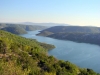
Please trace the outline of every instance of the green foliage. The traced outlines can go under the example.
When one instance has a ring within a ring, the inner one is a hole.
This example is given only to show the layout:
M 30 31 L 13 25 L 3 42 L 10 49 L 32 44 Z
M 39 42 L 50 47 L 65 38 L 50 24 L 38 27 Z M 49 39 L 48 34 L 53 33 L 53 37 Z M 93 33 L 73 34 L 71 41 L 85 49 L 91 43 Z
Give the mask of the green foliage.
M 4 43 L 1 39 L 0 42 L 0 53 L 5 54 L 6 53 L 7 47 L 5 43 L 5 41 Z
M 49 45 L 50 44 L 46 44 L 40 43 L 35 40 L 31 39 L 27 39 L 10 33 L 3 31 L 0 30 L 0 75 L 100 75 L 100 74 L 95 73 L 93 70 L 89 69 L 81 69 L 75 65 L 71 63 L 68 61 L 57 60 L 57 59 L 52 56 L 48 56 L 46 50 L 47 48 L 52 49 L 48 47 Z
M 46 49 L 51 50 L 56 47 L 53 45 L 48 44 L 44 43 L 39 43 L 40 45 L 41 46 Z M 48 47 L 48 45 L 49 45 L 49 46 Z
M 96 74 L 92 69 L 80 69 L 80 71 L 79 75 L 100 75 L 100 74 Z

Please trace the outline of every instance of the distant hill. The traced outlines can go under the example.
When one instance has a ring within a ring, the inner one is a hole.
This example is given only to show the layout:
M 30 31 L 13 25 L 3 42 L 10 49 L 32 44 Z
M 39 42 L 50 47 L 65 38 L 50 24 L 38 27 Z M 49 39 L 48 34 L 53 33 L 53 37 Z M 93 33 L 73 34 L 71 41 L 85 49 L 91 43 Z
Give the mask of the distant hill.
M 60 23 L 62 24 L 58 23 L 39 23 L 27 22 L 23 22 L 18 24 L 30 25 L 38 25 L 51 27 L 52 26 L 62 26 L 60 25 L 65 26 L 70 26 L 70 24 L 66 24 Z
M 53 26 L 55 27 L 48 28 L 42 31 L 43 32 L 44 31 L 48 31 L 53 33 L 66 32 L 78 32 L 91 33 L 99 33 L 100 31 L 100 27 L 96 27 L 82 26 Z
M 40 30 L 46 29 L 48 27 L 36 25 L 30 25 L 16 24 L 12 24 L 4 23 L 0 23 L 0 29 L 3 30 L 16 34 L 23 34 L 28 33 L 26 31 Z
M 14 34 L 23 34 L 27 33 L 23 28 L 14 26 L 12 27 L 5 27 L 0 30 L 4 30 L 10 32 Z
M 94 27 L 80 26 L 57 26 L 53 27 L 46 29 L 42 31 L 38 34 L 37 35 L 50 37 L 58 39 L 67 40 L 75 41 L 78 42 L 82 42 L 96 44 L 100 45 L 100 41 L 99 43 L 100 39 L 100 27 Z

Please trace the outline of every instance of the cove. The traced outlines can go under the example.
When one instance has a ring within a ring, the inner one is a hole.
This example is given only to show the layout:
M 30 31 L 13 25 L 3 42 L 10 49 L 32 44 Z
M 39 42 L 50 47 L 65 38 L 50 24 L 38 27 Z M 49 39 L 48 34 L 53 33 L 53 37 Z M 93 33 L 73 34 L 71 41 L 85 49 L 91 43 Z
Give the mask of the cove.
M 75 64 L 80 67 L 84 68 L 88 68 L 92 69 L 98 73 L 100 73 L 100 66 L 99 68 L 100 62 L 100 46 L 92 44 L 84 43 L 79 43 L 71 41 L 60 40 L 47 37 L 40 36 L 36 36 L 37 33 L 39 33 L 39 30 L 35 30 L 37 31 L 28 31 L 28 33 L 26 34 L 20 35 L 27 38 L 32 38 L 37 40 L 37 41 L 46 43 L 55 45 L 56 48 L 47 52 L 49 53 L 47 54 L 52 55 L 58 59 L 62 60 L 69 61 L 74 64 Z

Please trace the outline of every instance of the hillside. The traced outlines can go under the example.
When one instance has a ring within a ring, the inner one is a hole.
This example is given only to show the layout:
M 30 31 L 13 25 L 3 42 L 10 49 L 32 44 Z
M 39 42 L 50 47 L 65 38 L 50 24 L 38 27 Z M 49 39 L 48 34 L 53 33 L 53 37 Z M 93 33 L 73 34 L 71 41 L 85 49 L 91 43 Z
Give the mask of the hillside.
M 16 34 L 23 34 L 28 33 L 26 31 L 40 30 L 42 30 L 48 27 L 36 25 L 30 25 L 16 24 L 12 24 L 4 23 L 0 23 L 0 29 L 3 30 Z
M 18 26 L 15 26 L 11 27 L 7 27 L 0 29 L 2 30 L 10 32 L 14 34 L 23 34 L 27 33 L 24 29 Z
M 46 29 L 42 31 L 38 34 L 37 35 L 50 37 L 58 39 L 67 40 L 69 40 L 79 42 L 90 43 L 100 45 L 100 41 L 99 43 L 100 37 L 100 27 L 93 27 L 79 26 L 56 26 L 54 27 L 53 27 Z
M 52 48 L 52 45 L 46 44 L 45 45 L 36 41 L 37 40 L 31 39 L 27 39 L 10 33 L 3 31 L 0 30 L 0 75 L 100 75 L 100 74 L 98 74 L 91 69 L 86 69 L 80 68 L 73 64 L 68 61 L 57 60 L 57 59 L 52 56 L 48 56 L 47 51 L 48 47 L 51 46 Z

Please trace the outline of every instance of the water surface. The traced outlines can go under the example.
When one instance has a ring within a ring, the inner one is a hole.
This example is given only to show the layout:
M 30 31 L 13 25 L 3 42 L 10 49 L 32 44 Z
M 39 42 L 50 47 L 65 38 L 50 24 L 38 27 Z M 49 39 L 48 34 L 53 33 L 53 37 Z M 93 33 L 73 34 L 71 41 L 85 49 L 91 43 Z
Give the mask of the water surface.
M 79 43 L 71 41 L 60 40 L 47 37 L 39 36 L 34 35 L 40 32 L 38 30 L 36 31 L 30 31 L 26 34 L 20 35 L 27 38 L 32 38 L 36 39 L 40 42 L 48 43 L 51 44 L 55 45 L 56 48 L 52 50 L 51 50 L 47 53 L 50 55 L 52 55 L 58 59 L 64 60 L 67 61 L 67 60 L 75 64 L 80 67 L 85 68 L 90 68 L 99 73 L 100 73 L 100 66 L 99 68 L 100 64 L 100 58 L 99 60 L 100 56 L 100 46 L 92 44 L 84 43 Z

